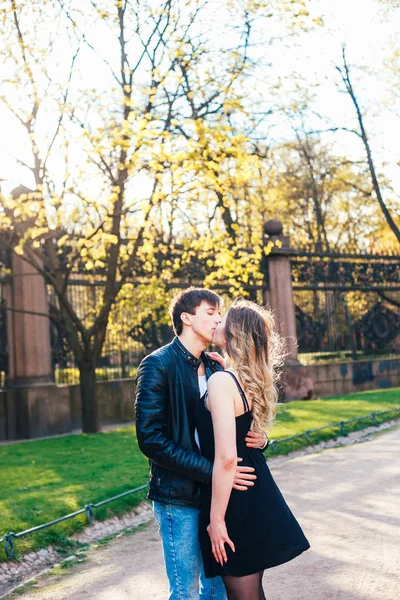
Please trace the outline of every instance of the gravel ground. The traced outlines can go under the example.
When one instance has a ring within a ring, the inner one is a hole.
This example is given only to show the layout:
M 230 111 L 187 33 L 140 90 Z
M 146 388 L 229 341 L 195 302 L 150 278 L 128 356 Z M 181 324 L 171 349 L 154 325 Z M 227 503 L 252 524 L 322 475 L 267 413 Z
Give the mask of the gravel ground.
M 400 426 L 365 442 L 312 454 L 307 453 L 293 458 L 278 458 L 270 462 L 273 475 L 311 543 L 311 549 L 293 561 L 265 572 L 264 583 L 267 600 L 395 600 L 399 599 L 400 565 L 399 507 L 400 503 Z M 71 568 L 61 574 L 47 574 L 41 577 L 20 596 L 27 600 L 165 600 L 169 593 L 164 569 L 160 542 L 155 524 L 152 520 L 146 528 L 131 535 L 124 535 L 100 548 L 92 548 L 81 563 L 79 557 L 70 559 Z
M 62 557 L 58 551 L 51 546 L 23 555 L 22 560 L 16 561 L 14 560 L 0 563 L 0 598 L 13 589 L 47 571 L 54 566 L 59 566 Z M 94 522 L 91 526 L 84 529 L 81 533 L 71 536 L 71 539 L 85 544 L 89 544 L 128 530 L 148 522 L 152 519 L 152 510 L 149 502 L 144 502 L 135 509 L 121 517 L 116 516 L 101 522 Z M 75 557 L 71 556 L 64 560 L 68 562 L 73 561 Z

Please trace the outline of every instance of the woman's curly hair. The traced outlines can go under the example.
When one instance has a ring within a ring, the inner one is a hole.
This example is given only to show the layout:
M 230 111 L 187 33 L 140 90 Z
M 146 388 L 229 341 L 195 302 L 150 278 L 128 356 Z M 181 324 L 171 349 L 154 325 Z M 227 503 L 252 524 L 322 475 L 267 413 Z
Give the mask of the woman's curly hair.
M 277 385 L 280 376 L 284 358 L 284 340 L 277 331 L 271 310 L 260 306 L 253 302 L 245 300 L 236 300 L 230 307 L 227 313 L 225 326 L 226 352 L 231 367 L 237 374 L 252 405 L 253 419 L 252 430 L 263 432 L 266 426 L 271 428 L 275 417 L 279 393 Z

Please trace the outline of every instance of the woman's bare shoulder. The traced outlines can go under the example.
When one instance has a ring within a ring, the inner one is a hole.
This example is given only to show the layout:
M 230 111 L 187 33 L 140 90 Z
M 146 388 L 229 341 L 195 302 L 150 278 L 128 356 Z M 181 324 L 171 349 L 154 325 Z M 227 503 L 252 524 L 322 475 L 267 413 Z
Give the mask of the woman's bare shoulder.
M 208 388 L 212 387 L 215 388 L 220 387 L 226 389 L 233 389 L 236 387 L 232 376 L 226 371 L 217 371 L 211 375 L 207 382 Z
M 214 414 L 215 409 L 218 413 L 226 407 L 232 406 L 232 412 L 236 404 L 235 397 L 236 393 L 235 386 L 232 376 L 226 371 L 218 371 L 209 378 L 207 384 L 208 398 L 208 402 L 207 402 L 209 410 Z

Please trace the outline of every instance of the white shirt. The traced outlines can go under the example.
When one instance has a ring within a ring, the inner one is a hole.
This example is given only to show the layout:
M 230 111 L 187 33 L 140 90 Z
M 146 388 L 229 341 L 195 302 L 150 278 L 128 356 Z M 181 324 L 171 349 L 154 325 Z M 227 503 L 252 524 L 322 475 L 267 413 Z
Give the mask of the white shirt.
M 204 395 L 207 390 L 207 382 L 206 375 L 202 375 L 204 376 L 198 376 L 198 380 L 200 393 L 200 398 Z M 197 429 L 195 429 L 195 440 L 197 445 L 201 450 L 200 444 L 199 437 Z

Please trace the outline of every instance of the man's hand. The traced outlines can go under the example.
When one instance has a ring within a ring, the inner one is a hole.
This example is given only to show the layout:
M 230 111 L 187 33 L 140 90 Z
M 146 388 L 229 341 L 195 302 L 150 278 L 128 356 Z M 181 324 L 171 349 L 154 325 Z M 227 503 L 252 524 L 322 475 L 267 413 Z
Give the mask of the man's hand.
M 256 470 L 252 467 L 247 467 L 238 465 L 236 471 L 235 477 L 233 485 L 233 489 L 241 491 L 247 491 L 248 487 L 254 486 L 254 481 L 258 477 L 254 474 Z M 240 463 L 243 459 L 238 457 L 237 461 Z
M 213 360 L 214 360 L 219 363 L 222 367 L 224 370 L 226 367 L 226 362 L 224 358 L 217 352 L 207 352 L 206 355 Z
M 267 440 L 266 435 L 264 434 L 254 432 L 250 430 L 248 433 L 246 439 L 245 437 L 246 446 L 250 448 L 262 449 L 266 446 Z

